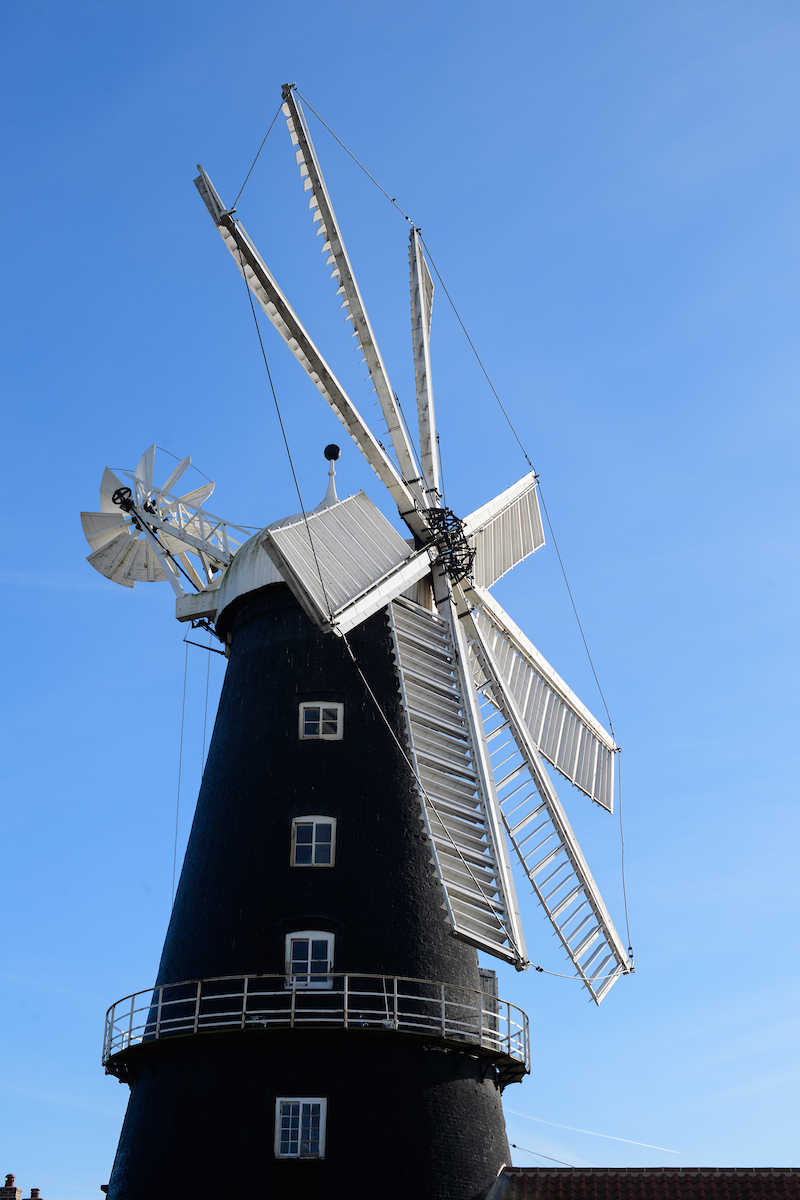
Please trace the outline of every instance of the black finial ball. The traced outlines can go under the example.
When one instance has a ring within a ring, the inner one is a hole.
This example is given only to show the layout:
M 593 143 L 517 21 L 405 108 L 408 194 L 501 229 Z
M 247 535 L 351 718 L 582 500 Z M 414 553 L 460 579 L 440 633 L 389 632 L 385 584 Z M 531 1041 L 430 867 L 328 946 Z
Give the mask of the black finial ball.
M 325 458 L 330 461 L 335 461 L 339 459 L 341 451 L 338 445 L 330 444 L 325 447 L 324 454 Z

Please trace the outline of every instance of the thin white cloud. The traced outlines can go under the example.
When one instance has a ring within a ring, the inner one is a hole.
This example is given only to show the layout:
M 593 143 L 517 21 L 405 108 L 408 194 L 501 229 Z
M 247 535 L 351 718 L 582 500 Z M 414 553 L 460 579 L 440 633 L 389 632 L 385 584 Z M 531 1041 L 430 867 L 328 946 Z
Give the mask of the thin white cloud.
M 15 1094 L 76 1108 L 86 1111 L 119 1117 L 123 1117 L 125 1113 L 118 1110 L 90 1105 L 71 1099 L 40 1092 L 30 1089 L 17 1086 L 0 1081 L 0 1087 Z
M 578 1128 L 549 1121 L 505 1108 L 506 1112 L 529 1120 L 559 1128 L 608 1139 L 659 1150 L 674 1154 L 683 1153 L 663 1147 L 637 1141 Z

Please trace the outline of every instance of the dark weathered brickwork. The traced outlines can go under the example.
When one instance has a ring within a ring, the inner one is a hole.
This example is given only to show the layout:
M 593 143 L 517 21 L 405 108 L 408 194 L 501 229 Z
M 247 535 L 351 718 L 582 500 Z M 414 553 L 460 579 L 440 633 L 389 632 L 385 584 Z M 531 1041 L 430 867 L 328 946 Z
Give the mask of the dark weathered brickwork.
M 230 661 L 179 888 L 158 974 L 161 984 L 228 974 L 283 971 L 285 934 L 304 928 L 335 933 L 335 970 L 413 977 L 480 989 L 476 952 L 450 935 L 412 776 L 401 752 L 361 681 L 340 639 L 319 633 L 282 584 L 254 593 L 229 619 Z M 117 1067 L 131 1082 L 131 1099 L 108 1192 L 111 1200 L 149 1200 L 157 1194 L 203 1196 L 212 1177 L 224 1181 L 226 1191 L 270 1197 L 380 1196 L 384 1200 L 472 1200 L 490 1188 L 509 1156 L 493 1061 L 440 1042 L 383 1029 L 238 1031 L 145 1043 L 118 1057 Z M 275 1099 L 288 1096 L 326 1097 L 328 1107 L 326 1152 L 323 1160 L 275 1160 L 273 1149 Z M 350 635 L 356 656 L 398 738 L 405 743 L 404 719 L 386 615 L 380 612 Z M 290 865 L 291 819 L 305 815 L 329 815 L 337 820 L 336 864 L 331 870 L 297 869 Z M 340 741 L 300 740 L 297 705 L 305 699 L 344 703 L 344 738 Z

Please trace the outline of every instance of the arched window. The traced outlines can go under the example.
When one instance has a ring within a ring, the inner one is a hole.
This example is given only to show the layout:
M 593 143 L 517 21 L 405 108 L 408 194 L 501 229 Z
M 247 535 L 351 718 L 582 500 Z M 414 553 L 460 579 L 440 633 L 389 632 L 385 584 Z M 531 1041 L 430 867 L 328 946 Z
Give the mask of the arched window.
M 334 934 L 322 931 L 304 930 L 286 934 L 286 987 L 302 989 L 332 989 L 333 981 L 331 973 L 333 968 Z

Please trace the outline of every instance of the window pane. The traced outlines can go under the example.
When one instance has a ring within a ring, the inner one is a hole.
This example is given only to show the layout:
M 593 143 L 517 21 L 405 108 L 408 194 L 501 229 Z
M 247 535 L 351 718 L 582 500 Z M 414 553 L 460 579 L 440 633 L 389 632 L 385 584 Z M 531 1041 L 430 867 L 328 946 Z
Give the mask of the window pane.
M 307 939 L 291 940 L 291 956 L 292 974 L 304 973 L 307 969 L 309 949 L 309 944 Z
M 323 940 L 316 940 L 315 938 L 312 942 L 312 960 L 324 960 L 326 964 L 328 960 L 328 943 L 327 939 Z
M 294 865 L 311 865 L 313 861 L 313 850 L 314 828 L 313 823 L 295 824 L 295 840 Z
M 328 844 L 316 845 L 314 853 L 314 863 L 320 865 L 326 865 L 331 863 L 331 846 L 329 842 Z
M 320 1123 L 320 1104 L 303 1104 L 300 1147 L 299 1152 L 301 1156 L 319 1156 L 320 1135 L 319 1131 Z
M 338 729 L 338 722 L 335 715 L 333 717 L 324 719 L 322 723 L 322 734 L 330 736 L 336 734 Z
M 323 843 L 330 843 L 332 840 L 332 825 L 330 824 L 316 823 L 316 836 L 315 841 Z

